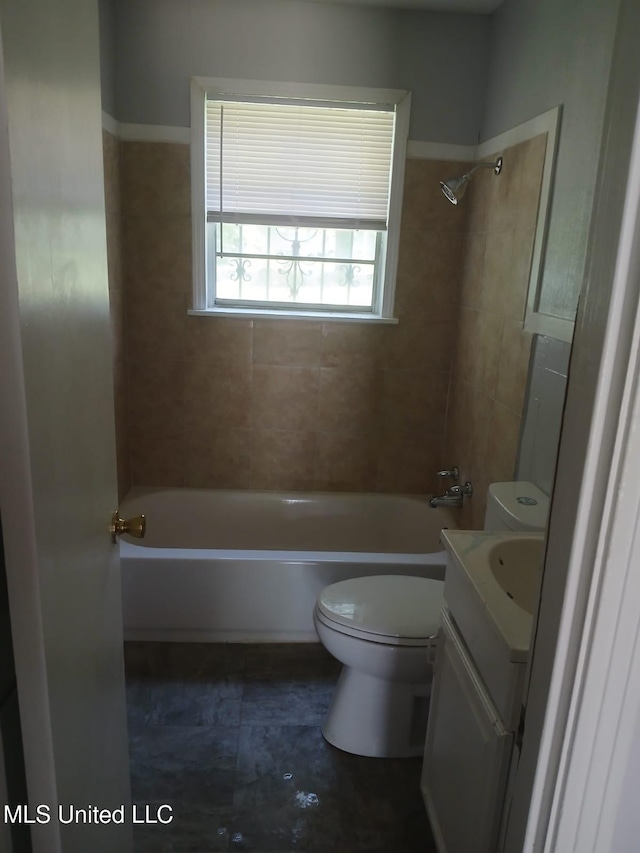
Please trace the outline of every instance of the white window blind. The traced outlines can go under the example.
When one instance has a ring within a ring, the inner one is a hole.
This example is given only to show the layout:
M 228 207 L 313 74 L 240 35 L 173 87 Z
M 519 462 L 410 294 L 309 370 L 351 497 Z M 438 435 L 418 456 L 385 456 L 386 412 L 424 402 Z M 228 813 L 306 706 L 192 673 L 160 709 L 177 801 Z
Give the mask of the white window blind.
M 385 230 L 387 225 L 395 114 L 392 108 L 372 108 L 367 105 L 350 108 L 321 105 L 206 100 L 205 124 L 206 209 L 208 221 L 263 224 L 286 223 L 324 227 Z

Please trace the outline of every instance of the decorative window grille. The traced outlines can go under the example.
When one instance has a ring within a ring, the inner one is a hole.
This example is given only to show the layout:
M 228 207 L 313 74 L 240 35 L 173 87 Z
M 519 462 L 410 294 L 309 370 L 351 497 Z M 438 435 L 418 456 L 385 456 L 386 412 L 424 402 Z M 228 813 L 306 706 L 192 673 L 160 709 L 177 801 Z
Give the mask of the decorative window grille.
M 202 223 L 203 239 L 194 241 L 202 282 L 195 287 L 196 309 L 391 317 L 401 186 L 406 144 L 406 114 L 398 115 L 398 102 L 405 104 L 407 93 L 383 92 L 389 98 L 383 102 L 358 89 L 359 99 L 334 97 L 318 97 L 317 86 L 295 98 L 288 93 L 249 94 L 252 84 L 217 87 L 198 80 L 194 108 L 202 111 L 201 122 L 193 121 L 194 145 L 194 218 Z

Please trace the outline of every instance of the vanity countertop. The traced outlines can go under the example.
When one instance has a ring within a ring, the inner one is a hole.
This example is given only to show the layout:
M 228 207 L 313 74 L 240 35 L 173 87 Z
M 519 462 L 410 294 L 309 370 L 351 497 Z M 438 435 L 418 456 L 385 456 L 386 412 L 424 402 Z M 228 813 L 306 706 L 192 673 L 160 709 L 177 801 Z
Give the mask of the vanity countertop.
M 491 565 L 499 566 L 503 576 L 513 573 L 514 590 L 524 586 L 528 589 L 527 603 L 533 599 L 532 589 L 536 596 L 544 554 L 544 534 L 452 530 L 446 529 L 441 532 L 441 540 L 450 557 L 445 582 L 445 598 L 456 619 L 468 623 L 467 611 L 471 605 L 481 618 L 483 612 L 489 617 L 488 621 L 505 645 L 509 660 L 513 662 L 526 662 L 529 651 L 533 617 L 531 612 L 516 602 L 509 588 L 499 582 Z

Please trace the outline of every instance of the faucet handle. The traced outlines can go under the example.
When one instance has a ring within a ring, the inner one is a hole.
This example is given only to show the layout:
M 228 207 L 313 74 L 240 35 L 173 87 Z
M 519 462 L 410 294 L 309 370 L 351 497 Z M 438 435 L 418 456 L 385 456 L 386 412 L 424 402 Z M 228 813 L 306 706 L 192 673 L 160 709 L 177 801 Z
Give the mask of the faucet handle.
M 454 485 L 450 487 L 446 490 L 446 495 L 450 497 L 460 496 L 461 497 L 471 497 L 473 494 L 473 487 L 471 482 L 467 481 L 462 485 Z
M 458 466 L 453 466 L 451 469 L 438 471 L 437 473 L 437 477 L 442 478 L 451 478 L 456 480 L 459 479 L 459 471 Z

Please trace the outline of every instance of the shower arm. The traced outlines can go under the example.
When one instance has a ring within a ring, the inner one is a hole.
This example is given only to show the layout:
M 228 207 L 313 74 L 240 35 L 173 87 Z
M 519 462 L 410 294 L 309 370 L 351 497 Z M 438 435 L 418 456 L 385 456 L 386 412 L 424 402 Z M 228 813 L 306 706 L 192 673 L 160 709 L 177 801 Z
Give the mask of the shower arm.
M 462 176 L 462 180 L 468 181 L 473 173 L 477 170 L 484 167 L 491 168 L 493 169 L 495 174 L 498 175 L 501 173 L 503 162 L 503 158 L 499 157 L 494 162 L 482 162 L 477 164 L 468 172 Z

